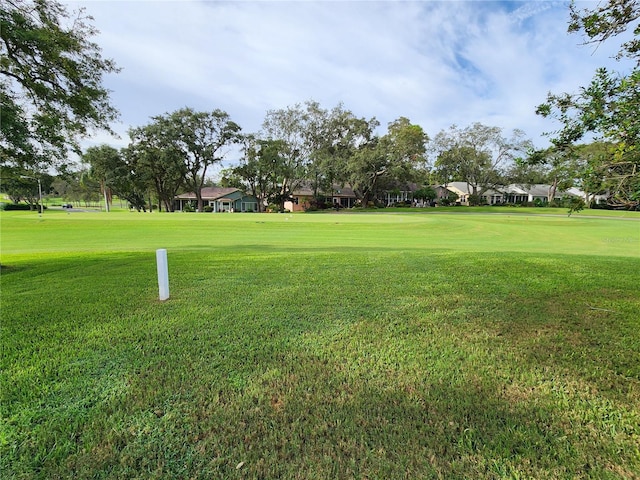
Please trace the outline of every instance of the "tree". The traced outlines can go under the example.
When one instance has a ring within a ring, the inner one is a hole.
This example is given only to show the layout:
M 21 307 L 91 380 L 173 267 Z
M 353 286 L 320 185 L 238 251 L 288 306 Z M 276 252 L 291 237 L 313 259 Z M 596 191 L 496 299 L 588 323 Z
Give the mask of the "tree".
M 119 197 L 126 200 L 129 204 L 130 208 L 135 208 L 138 212 L 146 210 L 147 203 L 146 198 L 149 198 L 148 206 L 151 212 L 153 207 L 149 193 L 151 190 L 151 180 L 148 171 L 143 168 L 137 168 L 137 160 L 135 156 L 129 148 L 125 148 L 120 151 L 120 164 L 114 173 L 113 180 L 111 184 L 114 191 Z
M 102 84 L 104 75 L 119 71 L 112 60 L 102 58 L 99 46 L 90 39 L 98 33 L 91 24 L 92 18 L 81 11 L 72 14 L 61 4 L 54 0 L 0 0 L 0 109 L 2 117 L 0 124 L 0 164 L 20 166 L 40 170 L 49 165 L 65 161 L 69 150 L 80 154 L 79 140 L 95 129 L 111 130 L 108 123 L 117 118 L 117 111 L 111 106 L 108 91 Z
M 427 201 L 432 202 L 437 198 L 437 193 L 435 189 L 431 186 L 424 186 L 413 193 L 413 198 L 417 200 Z
M 401 117 L 388 125 L 388 131 L 386 135 L 379 137 L 373 135 L 373 130 L 377 125 L 377 121 L 373 119 L 369 121 L 361 120 L 363 133 L 362 138 L 369 137 L 368 141 L 363 142 L 347 163 L 346 168 L 347 179 L 363 206 L 367 206 L 377 193 L 381 179 L 391 179 L 396 182 L 405 182 L 414 178 L 417 167 L 425 163 L 426 144 L 429 139 L 420 126 L 412 124 L 407 118 Z
M 202 212 L 203 206 L 201 190 L 205 182 L 208 168 L 223 159 L 225 153 L 224 148 L 241 141 L 240 125 L 232 121 L 227 113 L 218 109 L 208 112 L 197 112 L 190 108 L 184 108 L 171 113 L 151 118 L 158 128 L 165 136 L 165 140 L 175 151 L 180 153 L 185 166 L 185 185 L 195 193 L 197 201 L 197 210 Z
M 279 141 L 281 146 L 279 150 L 281 179 L 278 196 L 282 209 L 285 201 L 290 197 L 292 191 L 300 185 L 307 177 L 307 168 L 309 164 L 312 150 L 311 142 L 309 140 L 308 126 L 310 116 L 306 110 L 317 106 L 310 106 L 308 101 L 306 109 L 299 104 L 282 109 L 268 111 L 262 126 L 264 139 L 271 141 Z
M 341 184 L 340 179 L 344 173 L 347 161 L 354 153 L 360 145 L 368 141 L 372 131 L 368 121 L 358 118 L 341 104 L 330 110 L 321 109 L 317 103 L 307 101 L 307 125 L 304 134 L 310 153 L 309 163 L 307 169 L 307 176 L 310 181 L 314 196 L 317 201 L 322 193 L 330 193 L 336 184 Z M 377 121 L 373 120 L 373 124 L 377 125 Z
M 535 163 L 530 161 L 529 157 L 519 157 L 514 159 L 513 164 L 507 167 L 506 171 L 503 177 L 505 184 L 514 184 L 526 186 L 549 183 L 549 172 L 547 167 L 545 164 Z
M 340 104 L 330 110 L 322 108 L 318 102 L 309 100 L 304 103 L 277 110 L 268 111 L 263 124 L 263 131 L 255 136 L 264 140 L 281 142 L 279 148 L 280 167 L 279 174 L 281 174 L 278 197 L 281 207 L 294 190 L 304 182 L 308 182 L 316 199 L 323 193 L 330 191 L 345 175 L 348 160 L 361 145 L 371 140 L 375 127 L 379 126 L 375 118 L 370 121 L 357 118 Z
M 89 147 L 83 156 L 83 161 L 91 166 L 86 180 L 95 180 L 99 182 L 101 191 L 105 200 L 106 210 L 109 211 L 109 206 L 113 194 L 128 201 L 133 208 L 146 211 L 145 196 L 150 186 L 149 178 L 146 171 L 138 171 L 131 160 L 128 149 L 121 151 L 107 145 L 102 145 L 98 147 Z
M 579 174 L 579 169 L 574 149 L 561 149 L 552 146 L 552 147 L 542 150 L 531 151 L 529 156 L 526 162 L 532 167 L 546 167 L 547 177 L 547 183 L 549 184 L 548 195 L 549 200 L 552 201 L 556 197 L 556 193 L 558 189 L 564 190 L 573 186 L 576 178 Z
M 604 68 L 599 68 L 588 86 L 583 88 L 576 94 L 548 94 L 546 102 L 537 106 L 536 113 L 546 118 L 553 118 L 561 124 L 559 130 L 550 133 L 552 143 L 560 151 L 570 149 L 579 141 L 590 135 L 616 146 L 608 159 L 602 166 L 601 171 L 606 177 L 609 204 L 615 207 L 636 209 L 640 204 L 640 183 L 637 178 L 640 173 L 640 120 L 638 116 L 638 106 L 640 102 L 640 68 L 638 64 L 640 53 L 640 24 L 633 29 L 634 39 L 622 43 L 617 59 L 629 58 L 635 63 L 628 73 L 616 73 Z M 592 9 L 579 9 L 574 2 L 571 6 L 569 32 L 582 32 L 586 38 L 586 43 L 600 43 L 626 31 L 640 16 L 640 4 L 635 0 L 609 0 Z
M 249 135 L 245 138 L 244 157 L 240 165 L 232 169 L 227 170 L 223 179 L 223 185 L 232 186 L 249 190 L 258 200 L 258 211 L 263 211 L 265 204 L 277 203 L 283 209 L 286 198 L 282 197 L 281 186 L 286 179 L 287 171 L 282 153 L 287 149 L 282 140 L 261 140 Z
M 105 205 L 105 210 L 109 213 L 113 194 L 113 188 L 116 182 L 116 179 L 122 166 L 122 159 L 118 150 L 108 145 L 102 145 L 89 147 L 83 155 L 81 160 L 90 165 L 90 175 L 100 183 L 100 189 L 104 199 Z
M 40 187 L 43 195 L 48 194 L 51 190 L 54 179 L 51 175 L 44 173 L 34 177 L 31 171 L 24 170 L 18 167 L 4 167 L 2 170 L 2 180 L 0 184 L 1 191 L 9 196 L 9 197 L 15 204 L 25 200 L 29 205 L 31 210 L 39 209 L 40 193 Z
M 462 129 L 454 125 L 447 131 L 441 131 L 435 138 L 433 144 L 436 157 L 435 165 L 437 174 L 445 184 L 454 180 L 466 182 L 473 198 L 480 198 L 488 190 L 501 184 L 507 168 L 512 165 L 513 161 L 531 148 L 531 142 L 524 137 L 524 133 L 518 130 L 514 130 L 510 138 L 503 137 L 500 127 L 492 127 L 477 123 Z
M 601 43 L 626 31 L 631 23 L 640 18 L 640 7 L 637 0 L 610 0 L 599 3 L 595 9 L 580 9 L 574 0 L 570 5 L 570 21 L 568 29 L 569 33 L 582 32 L 586 35 L 586 43 Z M 624 57 L 634 58 L 640 56 L 640 41 L 637 37 L 640 33 L 640 22 L 635 27 L 633 32 L 635 37 L 623 43 L 617 56 L 618 60 Z
M 158 199 L 159 209 L 163 204 L 166 211 L 174 211 L 174 199 L 179 190 L 184 184 L 184 178 L 186 174 L 186 166 L 182 152 L 177 147 L 171 140 L 164 128 L 170 126 L 163 122 L 154 123 L 141 127 L 129 129 L 130 143 L 123 152 L 131 170 L 140 180 L 147 179 L 148 183 L 153 185 Z

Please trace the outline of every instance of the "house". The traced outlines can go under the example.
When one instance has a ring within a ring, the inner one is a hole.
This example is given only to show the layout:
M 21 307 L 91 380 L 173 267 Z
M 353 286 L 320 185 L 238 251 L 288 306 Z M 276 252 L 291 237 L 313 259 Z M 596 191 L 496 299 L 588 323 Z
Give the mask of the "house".
M 492 189 L 484 191 L 481 196 L 483 203 L 489 205 L 496 205 L 504 203 L 518 204 L 525 203 L 533 203 L 537 201 L 544 203 L 548 203 L 553 200 L 562 198 L 567 192 L 556 190 L 554 198 L 550 200 L 549 195 L 551 186 L 545 184 L 525 185 L 511 184 L 509 185 L 499 185 Z M 442 186 L 455 193 L 459 196 L 457 203 L 461 205 L 469 205 L 469 195 L 472 193 L 467 182 L 451 182 Z
M 391 206 L 395 204 L 409 203 L 413 203 L 413 195 L 415 191 L 419 189 L 418 185 L 414 183 L 410 183 L 406 184 L 398 184 L 392 189 L 381 192 L 378 196 L 378 200 L 387 206 Z
M 201 191 L 204 206 L 209 206 L 213 208 L 213 212 L 258 212 L 258 200 L 253 196 L 247 195 L 237 188 L 225 187 L 204 187 Z M 176 210 L 183 211 L 187 208 L 195 208 L 197 200 L 194 192 L 179 194 L 175 198 L 175 202 Z
M 528 202 L 534 202 L 538 201 L 544 203 L 549 203 L 555 199 L 559 199 L 563 196 L 563 192 L 559 190 L 556 190 L 553 198 L 550 198 L 550 192 L 551 186 L 543 184 L 538 184 L 534 185 L 530 185 L 526 190 L 528 195 Z
M 605 204 L 607 203 L 608 196 L 604 194 L 588 194 L 581 189 L 574 187 L 570 187 L 566 192 L 566 193 L 580 198 L 586 202 L 586 203 Z
M 512 204 L 521 204 L 529 202 L 529 192 L 522 186 L 512 184 L 506 186 L 502 189 L 504 194 L 504 202 Z
M 473 192 L 469 187 L 468 182 L 451 182 L 441 186 L 454 193 L 459 196 L 455 204 L 464 205 L 469 205 L 469 197 Z M 503 203 L 504 193 L 498 189 L 488 189 L 482 193 L 481 197 L 484 203 L 491 205 Z
M 333 185 L 331 192 L 321 192 L 318 199 L 329 205 L 338 205 L 342 208 L 350 208 L 354 206 L 356 201 L 356 196 L 350 186 L 346 185 L 345 186 Z M 306 210 L 312 206 L 312 201 L 314 198 L 314 193 L 310 184 L 302 184 L 291 193 L 291 200 L 284 202 L 284 208 L 292 212 Z

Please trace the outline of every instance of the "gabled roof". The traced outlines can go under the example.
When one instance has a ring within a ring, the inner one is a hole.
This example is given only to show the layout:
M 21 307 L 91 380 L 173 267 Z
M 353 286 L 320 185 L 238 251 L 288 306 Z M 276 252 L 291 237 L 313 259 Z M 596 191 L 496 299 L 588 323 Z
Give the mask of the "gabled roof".
M 528 186 L 527 191 L 528 194 L 534 197 L 547 197 L 549 194 L 549 190 L 550 186 L 542 184 L 532 185 Z M 556 196 L 560 196 L 561 192 L 556 189 Z
M 525 187 L 525 186 L 513 184 L 511 184 L 506 186 L 502 189 L 504 193 L 509 194 L 524 195 L 528 194 L 528 192 Z
M 447 188 L 447 189 L 452 188 L 455 193 L 468 194 L 470 193 L 468 184 L 465 182 L 459 182 L 455 181 L 457 182 L 450 182 L 444 185 L 443 186 Z
M 446 186 L 446 188 L 455 193 L 467 195 L 471 194 L 468 183 L 464 182 L 450 182 L 446 184 Z M 488 189 L 483 192 L 483 196 L 491 195 L 495 195 L 502 194 L 498 190 Z M 445 185 L 442 185 L 443 188 Z
M 220 199 L 225 196 L 239 191 L 239 189 L 231 187 L 205 187 L 201 189 L 201 197 L 205 200 L 216 200 Z M 194 192 L 188 192 L 176 196 L 176 199 L 191 200 L 195 200 L 196 196 Z

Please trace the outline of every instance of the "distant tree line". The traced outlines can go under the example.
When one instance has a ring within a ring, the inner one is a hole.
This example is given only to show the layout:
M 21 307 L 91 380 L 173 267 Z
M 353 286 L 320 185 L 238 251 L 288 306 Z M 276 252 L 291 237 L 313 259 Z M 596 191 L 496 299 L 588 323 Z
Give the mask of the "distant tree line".
M 105 144 L 80 152 L 79 141 L 96 129 L 107 129 L 117 115 L 102 84 L 103 75 L 119 71 L 112 60 L 102 58 L 100 48 L 90 39 L 97 33 L 82 10 L 73 16 L 57 1 L 33 0 L 0 0 L 0 110 L 0 161 L 3 191 L 35 203 L 33 177 L 40 179 L 45 192 L 55 191 L 69 197 L 99 198 L 108 209 L 114 195 L 126 200 L 132 207 L 142 211 L 154 204 L 170 212 L 177 193 L 187 191 L 195 193 L 198 211 L 203 209 L 202 190 L 214 165 L 219 165 L 230 151 L 239 152 L 237 162 L 222 171 L 221 185 L 238 187 L 259 198 L 259 205 L 274 204 L 281 206 L 303 184 L 319 199 L 337 187 L 350 185 L 362 206 L 370 205 L 382 192 L 403 189 L 410 183 L 418 186 L 418 196 L 431 196 L 430 186 L 455 181 L 467 182 L 473 199 L 498 185 L 548 183 L 554 190 L 576 185 L 589 195 L 607 193 L 611 206 L 637 209 L 640 202 L 638 92 L 638 37 L 640 27 L 635 26 L 633 39 L 623 44 L 618 57 L 636 60 L 636 67 L 626 76 L 600 68 L 589 85 L 576 94 L 549 94 L 547 101 L 537 107 L 537 114 L 557 120 L 562 127 L 549 134 L 552 147 L 538 151 L 521 130 L 505 133 L 498 127 L 476 123 L 461 127 L 455 125 L 431 137 L 419 126 L 403 116 L 389 123 L 382 133 L 377 119 L 359 117 L 341 104 L 327 110 L 314 100 L 267 112 L 260 132 L 244 133 L 224 110 L 201 112 L 186 108 L 152 117 L 147 125 L 129 129 L 129 145 L 119 150 Z M 640 8 L 635 0 L 610 0 L 588 11 L 571 4 L 569 31 L 584 33 L 587 42 L 600 42 L 627 30 L 640 16 Z M 84 165 L 74 171 L 64 165 L 70 151 L 79 152 Z M 44 172 L 58 168 L 58 177 L 49 179 Z

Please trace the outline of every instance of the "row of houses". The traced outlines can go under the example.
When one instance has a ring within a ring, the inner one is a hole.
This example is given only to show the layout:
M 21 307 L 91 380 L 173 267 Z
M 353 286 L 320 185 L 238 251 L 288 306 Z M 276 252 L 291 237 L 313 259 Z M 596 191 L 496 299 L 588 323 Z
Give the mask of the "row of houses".
M 588 202 L 602 203 L 606 201 L 606 195 L 588 195 L 580 189 L 573 187 L 566 190 L 562 190 L 558 189 L 552 190 L 552 186 L 547 184 L 535 184 L 531 185 L 515 184 L 498 186 L 494 189 L 488 190 L 481 195 L 482 203 L 490 205 L 505 204 L 515 204 L 534 203 L 538 202 L 547 203 L 567 197 L 577 197 Z M 466 182 L 453 182 L 446 185 L 446 189 L 458 195 L 458 200 L 455 202 L 463 205 L 469 205 L 469 197 L 471 193 L 469 186 Z
M 522 185 L 512 184 L 485 191 L 481 196 L 482 202 L 488 205 L 534 203 L 539 202 L 548 203 L 554 200 L 558 200 L 568 195 L 585 198 L 584 192 L 574 188 L 564 191 L 556 190 L 554 197 L 550 199 L 551 191 L 550 185 L 539 184 L 533 185 Z M 206 187 L 200 192 L 205 205 L 211 207 L 213 212 L 258 212 L 258 200 L 253 196 L 247 194 L 236 188 L 218 187 Z M 327 204 L 342 208 L 353 208 L 357 203 L 357 197 L 353 189 L 348 186 L 339 186 L 335 185 L 331 192 L 325 192 L 321 199 Z M 449 197 L 452 193 L 457 195 L 456 205 L 469 205 L 469 198 L 472 193 L 467 182 L 452 182 L 445 185 L 434 186 L 438 199 Z M 293 192 L 289 201 L 284 204 L 285 209 L 292 212 L 310 209 L 315 195 L 310 186 L 302 186 Z M 404 202 L 412 202 L 423 207 L 422 203 L 414 202 L 413 193 L 420 187 L 416 185 L 408 185 L 402 190 L 398 189 L 382 193 L 379 200 L 387 206 Z M 195 205 L 196 197 L 194 192 L 177 195 L 175 201 L 175 210 L 182 211 L 190 209 Z M 597 202 L 605 197 L 588 198 Z

